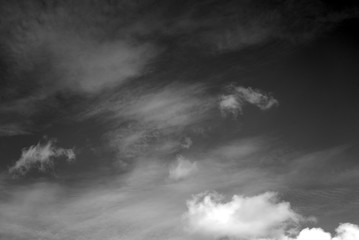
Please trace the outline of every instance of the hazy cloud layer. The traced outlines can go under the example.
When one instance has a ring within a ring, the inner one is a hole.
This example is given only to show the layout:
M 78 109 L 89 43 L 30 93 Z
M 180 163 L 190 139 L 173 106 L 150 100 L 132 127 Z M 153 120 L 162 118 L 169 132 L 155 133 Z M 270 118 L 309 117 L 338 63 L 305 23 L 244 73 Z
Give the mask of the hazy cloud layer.
M 39 1 L 31 1 L 26 3 L 4 3 L 1 12 L 1 22 L 0 30 L 3 36 L 0 43 L 6 51 L 1 50 L 0 54 L 9 70 L 9 76 L 2 81 L 6 88 L 2 88 L 0 92 L 3 100 L 0 104 L 0 115 L 5 116 L 0 128 L 4 128 L 15 121 L 20 126 L 25 124 L 36 130 L 44 126 L 37 126 L 35 119 L 43 113 L 43 109 L 54 108 L 64 108 L 64 104 L 71 98 L 95 96 L 105 91 L 126 83 L 130 79 L 138 77 L 145 73 L 147 65 L 159 52 L 155 45 L 148 41 L 139 41 L 133 31 L 138 27 L 126 22 L 126 18 L 131 18 L 131 12 L 125 16 L 127 10 L 131 11 L 131 4 L 121 3 L 117 7 L 107 3 L 102 4 L 96 3 L 92 6 L 89 2 L 73 3 L 65 1 L 43 4 Z M 105 6 L 114 7 L 118 10 L 123 7 L 127 8 L 122 12 L 124 17 L 112 19 L 114 24 L 110 27 L 106 13 L 103 8 Z M 7 127 L 5 135 L 17 133 Z
M 153 154 L 164 155 L 171 153 L 183 148 L 188 148 L 191 144 L 185 137 L 187 132 L 192 132 L 201 127 L 201 123 L 209 119 L 211 110 L 215 109 L 215 98 L 208 95 L 202 85 L 194 84 L 188 84 L 172 83 L 151 87 L 147 85 L 131 89 L 126 88 L 118 92 L 102 98 L 88 110 L 81 114 L 80 119 L 99 118 L 110 130 L 106 137 L 112 146 L 117 149 L 121 157 L 126 158 L 130 157 L 132 158 L 145 154 L 149 155 Z

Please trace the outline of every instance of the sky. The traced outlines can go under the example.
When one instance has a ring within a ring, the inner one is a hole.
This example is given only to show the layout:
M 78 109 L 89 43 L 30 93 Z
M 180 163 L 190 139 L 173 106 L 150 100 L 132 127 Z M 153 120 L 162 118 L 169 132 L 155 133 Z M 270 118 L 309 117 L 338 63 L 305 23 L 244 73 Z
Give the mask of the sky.
M 359 240 L 359 99 L 357 83 L 359 77 L 359 6 L 356 1 L 282 0 L 121 0 L 44 0 L 10 1 L 5 0 L 0 2 L 0 239 L 9 240 L 314 240 Z

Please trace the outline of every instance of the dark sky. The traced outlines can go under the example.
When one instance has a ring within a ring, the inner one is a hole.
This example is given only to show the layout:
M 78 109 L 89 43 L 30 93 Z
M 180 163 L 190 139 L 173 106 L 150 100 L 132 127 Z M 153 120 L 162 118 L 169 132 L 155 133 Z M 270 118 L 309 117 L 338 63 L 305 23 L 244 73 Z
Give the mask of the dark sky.
M 0 1 L 0 239 L 88 240 L 133 239 L 179 240 L 206 239 L 283 240 L 359 240 L 359 94 L 359 6 L 356 1 L 278 0 L 239 0 L 235 1 L 199 0 L 147 0 L 29 1 Z

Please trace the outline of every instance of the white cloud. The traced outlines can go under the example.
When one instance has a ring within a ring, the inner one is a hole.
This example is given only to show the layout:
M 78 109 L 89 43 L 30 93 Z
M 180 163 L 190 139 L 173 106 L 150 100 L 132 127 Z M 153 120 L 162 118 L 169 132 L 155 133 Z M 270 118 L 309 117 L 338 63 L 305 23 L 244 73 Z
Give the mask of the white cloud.
M 71 161 L 75 159 L 75 154 L 73 149 L 66 149 L 56 146 L 54 140 L 50 140 L 44 144 L 39 143 L 28 148 L 23 149 L 20 159 L 8 170 L 12 174 L 25 175 L 31 168 L 37 168 L 39 171 L 44 172 L 49 169 L 53 167 L 55 158 L 64 157 L 67 161 Z
M 211 193 L 206 192 L 195 195 L 192 199 L 187 201 L 187 211 L 183 216 L 186 229 L 192 236 L 204 237 L 206 239 L 222 239 L 269 240 L 359 240 L 359 226 L 354 224 L 348 223 L 340 224 L 334 236 L 320 228 L 305 228 L 298 232 L 299 223 L 306 219 L 294 211 L 288 202 L 279 202 L 275 193 L 269 192 L 251 197 L 234 195 L 230 201 L 225 201 L 226 196 L 215 193 Z
M 223 115 L 225 115 L 228 113 L 235 115 L 242 114 L 244 106 L 248 104 L 254 105 L 262 110 L 267 110 L 273 107 L 278 105 L 280 103 L 274 97 L 269 94 L 257 89 L 249 88 L 251 87 L 245 88 L 240 86 L 231 88 L 229 94 L 220 96 L 219 107 Z
M 198 170 L 197 164 L 196 162 L 192 162 L 188 160 L 182 156 L 178 156 L 175 163 L 170 167 L 169 176 L 171 179 L 178 180 L 185 178 L 192 174 Z
M 346 224 L 342 224 L 336 229 L 337 235 L 337 236 L 332 239 L 334 240 L 355 240 L 359 239 L 359 226 L 357 225 L 352 224 L 348 223 L 344 223 Z
M 296 239 L 297 240 L 331 240 L 331 234 L 326 232 L 321 229 L 317 228 L 313 228 L 311 229 L 307 228 L 303 230 L 302 230 Z
M 319 228 L 310 228 L 312 229 L 307 228 L 302 230 L 296 238 L 291 238 L 285 237 L 284 240 L 358 240 L 359 238 L 359 226 L 357 225 L 352 224 L 348 223 L 343 223 L 345 224 L 340 224 L 338 228 L 336 230 L 336 234 L 333 238 L 330 233 L 326 232 L 323 229 Z
M 216 238 L 223 237 L 232 237 L 242 239 L 252 239 L 276 237 L 282 235 L 287 229 L 291 225 L 298 222 L 302 217 L 294 212 L 291 208 L 289 203 L 285 202 L 279 202 L 275 193 L 268 192 L 263 194 L 251 197 L 247 197 L 238 195 L 234 195 L 230 201 L 224 202 L 224 196 L 216 193 L 202 193 L 194 196 L 191 200 L 187 201 L 188 212 L 184 216 L 187 228 L 192 233 Z

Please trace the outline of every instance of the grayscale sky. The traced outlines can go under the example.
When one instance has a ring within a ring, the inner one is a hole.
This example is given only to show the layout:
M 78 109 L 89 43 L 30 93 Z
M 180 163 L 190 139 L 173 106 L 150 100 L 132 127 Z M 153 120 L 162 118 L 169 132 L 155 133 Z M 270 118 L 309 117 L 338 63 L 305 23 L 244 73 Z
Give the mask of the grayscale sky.
M 359 240 L 359 71 L 359 5 L 356 1 L 280 0 L 54 0 L 0 1 L 0 240 L 11 240 L 237 240 Z

